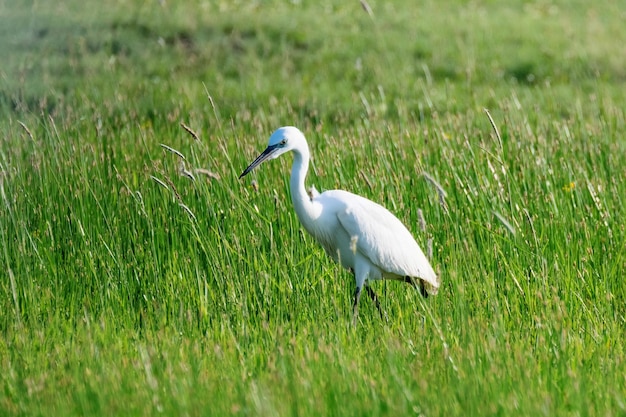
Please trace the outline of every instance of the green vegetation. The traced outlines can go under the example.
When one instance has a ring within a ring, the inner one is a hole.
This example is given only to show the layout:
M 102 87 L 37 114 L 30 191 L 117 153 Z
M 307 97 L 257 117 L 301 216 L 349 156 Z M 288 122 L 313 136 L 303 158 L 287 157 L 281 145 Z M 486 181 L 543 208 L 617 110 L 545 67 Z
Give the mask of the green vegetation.
M 626 411 L 626 227 L 626 87 L 624 8 L 620 2 L 546 1 L 370 1 L 371 15 L 356 1 L 198 1 L 34 2 L 21 0 L 0 3 L 0 415 L 393 415 L 624 415 Z M 351 327 L 352 276 L 335 265 L 300 227 L 288 195 L 289 157 L 268 164 L 240 182 L 237 178 L 277 126 L 298 125 L 308 137 L 314 159 L 308 182 L 320 189 L 344 188 L 384 204 L 408 225 L 424 248 L 432 240 L 433 264 L 444 282 L 438 296 L 424 300 L 410 287 L 394 282 L 374 283 L 390 321 L 382 322 L 369 299 L 362 299 L 358 328 Z M 160 144 L 179 150 L 195 180 L 182 174 L 181 158 Z M 198 140 L 184 130 L 181 122 L 197 133 Z M 427 227 L 420 231 L 420 209 Z

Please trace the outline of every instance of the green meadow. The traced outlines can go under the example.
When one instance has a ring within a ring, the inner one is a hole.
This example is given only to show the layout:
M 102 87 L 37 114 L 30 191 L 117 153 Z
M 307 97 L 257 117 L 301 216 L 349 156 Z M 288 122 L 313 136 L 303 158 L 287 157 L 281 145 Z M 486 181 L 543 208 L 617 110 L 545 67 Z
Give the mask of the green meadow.
M 232 1 L 120 0 L 107 2 L 0 0 L 0 416 L 164 415 L 205 416 L 439 416 L 626 416 L 626 30 L 626 4 L 622 1 L 341 1 Z M 290 155 L 264 165 L 239 181 L 238 175 L 265 148 L 269 135 L 280 125 L 297 125 L 307 136 L 313 159 L 307 182 L 321 191 L 340 187 L 385 205 L 409 227 L 443 281 L 438 295 L 424 300 L 415 289 L 397 281 L 373 283 L 389 320 L 383 322 L 370 299 L 362 297 L 358 325 L 352 326 L 354 278 L 331 260 L 299 224 L 289 198 Z

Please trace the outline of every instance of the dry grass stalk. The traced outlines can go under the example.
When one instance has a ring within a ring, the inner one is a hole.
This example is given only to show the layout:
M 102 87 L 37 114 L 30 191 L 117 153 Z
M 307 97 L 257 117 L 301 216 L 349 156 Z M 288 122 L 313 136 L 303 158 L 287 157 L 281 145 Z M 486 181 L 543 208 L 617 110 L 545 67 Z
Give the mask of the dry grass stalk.
M 373 15 L 373 11 L 372 9 L 366 0 L 360 0 L 360 3 L 364 11 L 372 18 L 374 17 Z
M 368 186 L 371 192 L 372 189 L 373 191 L 373 186 L 367 175 L 365 174 L 363 170 L 359 170 L 359 173 Z
M 170 152 L 173 153 L 184 160 L 186 160 L 185 156 L 182 153 L 175 149 L 169 146 L 164 144 L 160 144 L 161 147 Z
M 424 233 L 426 232 L 426 222 L 423 213 L 422 209 L 418 209 L 417 216 L 418 214 L 418 222 L 420 229 L 421 232 Z
M 160 185 L 164 188 L 168 190 L 169 190 L 169 187 L 162 181 L 156 177 L 151 175 L 151 179 L 158 183 Z
M 448 207 L 446 201 L 447 196 L 447 192 L 444 189 L 431 175 L 424 171 L 422 174 L 432 185 L 434 185 L 437 191 L 439 199 L 440 204 L 444 209 L 447 214 L 448 212 Z
M 18 122 L 18 123 L 26 132 L 29 136 L 32 141 L 33 139 L 33 135 L 32 133 L 29 129 L 23 122 L 19 121 Z
M 220 175 L 207 169 L 203 168 L 196 168 L 195 171 L 197 174 L 201 174 L 217 180 L 221 179 Z
M 179 206 L 184 209 L 193 220 L 196 221 L 196 217 L 192 211 L 191 211 L 189 207 L 182 203 L 179 203 Z
M 169 186 L 173 192 L 178 202 L 182 204 L 182 198 L 176 188 L 173 182 L 172 182 L 170 178 L 166 177 L 165 176 L 165 181 Z
M 488 109 L 486 108 L 483 109 L 487 116 L 499 142 L 500 149 L 503 150 L 503 143 L 500 134 L 496 125 Z
M 194 140 L 198 141 L 200 140 L 198 134 L 188 126 L 185 123 L 181 122 L 180 124 L 183 129 L 194 138 Z
M 186 168 L 184 161 L 181 161 L 179 168 L 179 171 L 181 175 L 186 177 L 192 180 L 193 181 L 195 181 L 195 177 L 192 172 L 188 171 Z
M 495 216 L 504 226 L 512 235 L 516 235 L 516 230 L 514 226 L 498 212 L 496 211 L 492 211 Z

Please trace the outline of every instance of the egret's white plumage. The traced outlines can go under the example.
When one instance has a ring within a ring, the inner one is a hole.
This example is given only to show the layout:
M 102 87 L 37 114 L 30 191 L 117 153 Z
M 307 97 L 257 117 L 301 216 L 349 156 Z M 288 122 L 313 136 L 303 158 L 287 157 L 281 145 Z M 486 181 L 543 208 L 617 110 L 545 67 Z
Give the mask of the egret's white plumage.
M 276 158 L 285 152 L 293 151 L 294 157 L 290 182 L 292 202 L 298 217 L 303 226 L 322 246 L 334 260 L 353 272 L 356 280 L 356 288 L 353 307 L 355 320 L 358 313 L 358 304 L 363 286 L 380 310 L 377 297 L 368 285 L 370 280 L 391 279 L 404 281 L 416 285 L 414 279 L 418 279 L 421 291 L 424 296 L 437 294 L 439 286 L 439 280 L 421 249 L 407 228 L 390 212 L 380 205 L 360 196 L 341 190 L 331 190 L 320 193 L 313 188 L 307 192 L 305 182 L 310 156 L 308 145 L 304 136 L 297 128 L 289 126 L 280 128 L 271 135 L 267 149 L 245 169 L 240 178 L 244 176 L 265 160 Z

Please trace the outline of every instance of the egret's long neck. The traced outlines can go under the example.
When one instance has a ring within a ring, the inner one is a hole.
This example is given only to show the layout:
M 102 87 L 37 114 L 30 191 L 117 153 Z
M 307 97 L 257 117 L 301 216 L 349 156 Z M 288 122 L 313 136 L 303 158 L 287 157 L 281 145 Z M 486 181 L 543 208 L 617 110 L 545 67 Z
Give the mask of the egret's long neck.
M 315 208 L 305 188 L 305 180 L 308 169 L 310 156 L 308 147 L 306 145 L 293 150 L 294 158 L 290 180 L 291 196 L 294 207 L 300 222 L 304 225 L 306 229 L 310 231 L 309 227 L 313 221 L 317 218 L 319 214 Z

